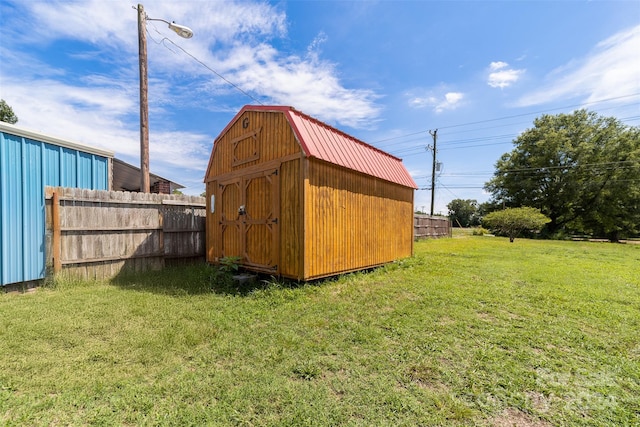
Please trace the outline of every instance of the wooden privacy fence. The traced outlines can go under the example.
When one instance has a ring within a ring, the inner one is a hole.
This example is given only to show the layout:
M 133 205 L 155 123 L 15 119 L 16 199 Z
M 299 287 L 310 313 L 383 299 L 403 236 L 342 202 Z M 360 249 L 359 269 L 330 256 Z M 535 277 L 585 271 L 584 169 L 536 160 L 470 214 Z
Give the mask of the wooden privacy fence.
M 429 238 L 452 237 L 452 232 L 451 221 L 447 217 L 423 215 L 421 214 L 414 214 L 414 239 Z
M 124 269 L 139 271 L 163 268 L 167 264 L 199 259 L 204 260 L 205 250 L 205 198 L 195 196 L 170 195 L 106 191 L 56 187 L 45 187 L 46 225 L 46 263 L 55 273 L 64 270 L 77 277 L 102 279 L 114 277 Z

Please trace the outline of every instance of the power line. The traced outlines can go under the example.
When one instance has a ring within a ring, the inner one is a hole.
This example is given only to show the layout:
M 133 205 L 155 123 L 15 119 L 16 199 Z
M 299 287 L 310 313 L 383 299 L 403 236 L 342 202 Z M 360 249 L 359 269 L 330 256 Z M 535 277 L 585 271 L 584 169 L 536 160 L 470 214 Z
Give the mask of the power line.
M 616 170 L 640 166 L 640 162 L 632 160 L 621 160 L 623 161 L 603 162 L 591 163 L 579 165 L 566 166 L 550 166 L 542 167 L 520 168 L 500 171 L 501 175 L 509 173 L 520 173 L 526 176 L 532 176 L 546 170 L 567 169 L 578 169 L 583 172 L 588 171 L 591 175 L 588 184 L 602 183 L 606 180 L 598 179 L 605 171 Z M 458 184 L 447 188 L 453 189 L 485 189 L 484 185 L 480 186 L 475 184 Z M 607 179 L 606 182 L 612 183 L 633 182 L 640 182 L 640 178 L 631 178 L 621 177 L 617 179 Z M 457 175 L 462 177 L 479 176 L 487 176 L 487 180 L 496 173 L 476 172 L 469 172 L 469 173 Z M 423 176 L 414 177 L 415 181 L 429 178 L 427 175 Z M 421 187 L 417 190 L 428 190 L 432 187 Z M 440 181 L 439 184 L 445 186 Z M 586 185 L 581 186 L 586 188 Z
M 636 182 L 640 182 L 640 178 L 632 178 L 628 179 L 621 179 L 595 180 L 591 180 L 587 183 L 580 185 L 580 188 L 587 188 L 588 185 L 607 183 L 617 183 Z M 449 189 L 483 189 L 486 187 L 484 185 L 480 186 L 476 184 L 469 184 L 467 185 L 463 184 L 450 186 L 446 186 L 440 182 L 438 185 Z M 420 187 L 416 189 L 419 191 L 430 191 L 432 187 L 429 186 L 425 187 Z
M 234 88 L 260 105 L 264 105 L 261 101 L 251 95 L 229 80 L 212 68 L 189 52 L 168 38 L 163 36 L 163 39 L 155 43 L 162 44 L 166 48 L 170 50 L 165 44 L 166 40 L 179 49 L 184 53 L 213 73 L 228 84 Z M 156 32 L 161 35 L 161 34 L 156 28 Z
M 441 144 L 450 145 L 459 145 L 477 142 L 485 141 L 489 141 L 497 139 L 510 138 L 514 138 L 518 136 L 518 134 L 501 134 L 503 135 L 488 136 L 471 138 L 455 140 L 445 141 L 440 141 Z M 395 150 L 389 150 L 395 153 L 400 153 L 412 151 L 424 147 L 421 145 L 415 145 L 417 146 L 406 147 Z M 509 143 L 512 142 L 510 139 Z
M 525 113 L 514 115 L 491 119 L 489 119 L 472 122 L 454 125 L 439 127 L 442 129 L 446 129 L 466 126 L 470 125 L 486 123 L 501 120 L 520 117 L 536 114 L 542 114 L 551 111 L 563 110 L 569 108 L 573 108 L 605 102 L 628 98 L 640 95 L 640 93 L 633 93 L 635 94 L 624 95 L 616 97 L 608 98 L 590 102 L 580 104 L 576 104 L 544 110 L 533 112 Z
M 505 134 L 492 136 L 488 136 L 472 138 L 447 141 L 443 142 L 448 145 L 452 145 L 463 144 L 473 142 L 477 142 L 496 139 L 507 138 L 513 138 L 518 136 L 518 134 L 509 133 L 511 134 Z
M 389 141 L 403 138 L 420 134 L 423 134 L 429 132 L 426 130 L 422 131 L 420 131 L 395 137 L 392 137 L 372 142 L 371 144 L 376 144 Z
M 483 186 L 449 186 L 446 188 L 451 189 L 482 189 L 485 187 Z M 420 191 L 427 190 L 431 190 L 431 187 L 421 187 L 416 190 Z M 444 184 L 439 184 L 442 185 Z
M 462 127 L 479 124 L 486 123 L 532 115 L 547 113 L 547 112 L 579 107 L 596 104 L 639 96 L 640 92 L 632 94 L 598 100 L 580 104 L 569 105 L 550 109 L 531 112 L 482 120 L 439 127 L 439 129 L 448 129 Z M 429 130 L 423 130 L 415 132 L 388 138 L 372 142 L 371 144 L 376 144 L 400 139 L 408 137 L 427 133 Z M 479 130 L 490 129 L 497 127 L 511 126 L 516 124 L 510 124 L 491 127 L 482 128 Z M 475 131 L 474 129 L 457 132 L 458 133 Z M 382 144 L 381 146 L 389 145 L 387 144 Z M 631 106 L 636 104 L 627 104 Z M 636 119 L 636 117 L 632 117 L 632 119 Z
M 622 161 L 604 162 L 590 163 L 571 165 L 544 166 L 538 167 L 533 167 L 512 169 L 508 169 L 501 172 L 505 173 L 535 171 L 562 169 L 582 168 L 587 167 L 609 166 L 609 168 L 613 166 L 622 167 L 631 167 L 635 165 L 640 165 L 640 163 L 634 160 L 620 160 Z
M 548 166 L 523 168 L 508 169 L 501 171 L 502 173 L 525 172 L 529 172 L 538 171 L 546 169 L 558 169 L 581 168 L 587 167 L 592 168 L 597 168 L 601 166 L 606 166 L 605 170 L 616 168 L 628 168 L 640 165 L 640 162 L 633 160 L 619 160 L 621 161 L 604 162 L 588 163 L 588 164 Z M 453 175 L 445 174 L 444 177 L 459 176 L 478 176 L 493 175 L 496 171 L 474 171 L 472 172 L 464 172 Z M 430 177 L 427 175 L 414 177 L 414 179 L 425 179 Z
M 483 147 L 495 145 L 509 144 L 513 143 L 513 138 L 512 140 L 493 143 L 481 144 L 474 144 L 468 145 L 469 142 L 480 141 L 486 140 L 487 141 L 507 137 L 517 138 L 518 134 L 504 134 L 501 135 L 482 137 L 448 141 L 441 141 L 441 144 L 448 145 L 460 145 L 456 147 L 450 147 L 446 146 L 440 150 L 453 150 L 469 148 Z M 418 145 L 414 146 L 401 148 L 397 150 L 388 150 L 393 154 L 399 157 L 408 157 L 422 153 L 423 147 L 422 145 Z M 640 119 L 640 116 L 629 116 L 618 120 L 623 122 L 631 120 L 636 120 Z
M 453 150 L 470 148 L 481 147 L 497 145 L 510 144 L 513 142 L 511 141 L 502 141 L 504 142 L 500 142 L 483 144 L 468 145 L 455 147 L 446 147 L 440 150 Z
M 391 154 L 395 155 L 395 156 L 404 158 L 424 153 L 424 148 L 421 146 L 418 147 L 415 147 L 398 152 L 394 151 L 391 151 Z M 443 151 L 469 148 L 480 147 L 484 147 L 488 146 L 497 145 L 511 144 L 513 141 L 504 141 L 502 142 L 470 145 L 454 147 L 450 147 L 440 148 L 439 150 Z
M 459 199 L 460 197 L 454 193 L 453 193 L 449 187 L 444 185 L 445 184 L 440 183 L 440 186 L 444 188 L 446 190 L 452 195 L 456 198 Z

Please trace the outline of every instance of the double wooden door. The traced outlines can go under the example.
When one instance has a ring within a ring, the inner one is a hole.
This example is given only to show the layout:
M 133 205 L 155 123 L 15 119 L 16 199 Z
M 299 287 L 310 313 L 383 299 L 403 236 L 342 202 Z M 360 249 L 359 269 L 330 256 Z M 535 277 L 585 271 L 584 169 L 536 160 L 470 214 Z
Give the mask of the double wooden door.
M 242 264 L 260 271 L 277 273 L 279 258 L 279 169 L 273 168 L 219 182 L 217 199 L 221 213 L 220 222 L 220 241 L 222 257 L 240 257 Z

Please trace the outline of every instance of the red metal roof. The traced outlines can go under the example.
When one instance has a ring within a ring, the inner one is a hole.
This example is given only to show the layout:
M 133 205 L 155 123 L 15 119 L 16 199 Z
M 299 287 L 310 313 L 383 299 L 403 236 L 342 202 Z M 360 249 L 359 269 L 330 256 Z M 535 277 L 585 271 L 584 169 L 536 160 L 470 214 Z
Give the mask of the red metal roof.
M 391 155 L 326 124 L 289 106 L 255 106 L 247 105 L 237 114 L 236 119 L 245 111 L 279 111 L 284 113 L 294 132 L 306 156 L 310 158 L 315 158 L 385 180 L 408 187 L 417 188 L 417 185 L 404 166 L 401 159 Z

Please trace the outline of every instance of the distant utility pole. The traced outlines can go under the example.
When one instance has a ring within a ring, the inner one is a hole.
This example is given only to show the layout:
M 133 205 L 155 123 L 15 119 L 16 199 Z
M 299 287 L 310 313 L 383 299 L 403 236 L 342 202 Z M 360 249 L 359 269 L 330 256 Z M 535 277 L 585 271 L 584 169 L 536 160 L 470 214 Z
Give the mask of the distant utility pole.
M 436 159 L 436 154 L 437 150 L 436 146 L 437 142 L 437 129 L 434 131 L 429 130 L 430 135 L 433 137 L 433 157 L 432 174 L 431 197 L 431 206 L 430 215 L 433 216 L 434 214 L 434 207 L 435 185 Z

